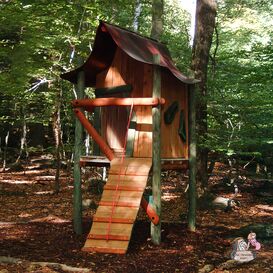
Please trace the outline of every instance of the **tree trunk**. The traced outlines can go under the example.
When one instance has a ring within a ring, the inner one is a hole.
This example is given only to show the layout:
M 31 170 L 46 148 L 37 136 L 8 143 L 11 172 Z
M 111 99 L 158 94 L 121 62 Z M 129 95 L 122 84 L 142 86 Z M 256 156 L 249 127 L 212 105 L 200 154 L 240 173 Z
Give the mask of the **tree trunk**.
M 189 165 L 189 190 L 188 194 L 189 198 L 188 219 L 188 226 L 189 230 L 194 232 L 196 228 L 196 101 L 195 90 L 193 86 L 192 85 L 189 89 L 189 140 L 190 144 L 189 148 L 190 152 Z
M 152 5 L 152 23 L 151 36 L 153 39 L 160 40 L 163 30 L 163 0 L 153 0 Z
M 199 194 L 203 194 L 207 186 L 208 179 L 207 166 L 208 149 L 204 145 L 204 140 L 206 139 L 207 129 L 207 79 L 207 69 L 209 60 L 209 56 L 215 24 L 216 12 L 217 5 L 215 0 L 197 0 L 196 13 L 196 19 L 195 34 L 193 46 L 192 67 L 195 78 L 199 79 L 200 83 L 197 84 L 196 93 L 196 118 L 197 140 L 197 185 Z
M 10 132 L 9 128 L 5 137 L 5 143 L 3 155 L 3 162 L 2 171 L 4 172 L 6 168 L 7 155 L 8 143 Z
M 159 215 L 159 218 L 161 218 L 161 165 L 160 144 L 160 125 L 161 109 L 160 105 L 152 108 L 153 130 L 153 153 L 152 157 L 153 163 L 153 174 L 152 183 L 153 201 L 153 205 L 157 214 Z M 162 18 L 163 14 L 163 0 L 153 0 L 152 7 L 152 22 L 151 37 L 159 41 L 162 34 L 163 28 L 163 22 Z M 160 98 L 161 94 L 161 74 L 160 67 L 154 65 L 153 80 L 153 97 Z M 161 241 L 161 219 L 159 219 L 158 225 L 151 224 L 151 232 L 152 242 L 158 245 Z M 160 55 L 154 55 L 154 63 L 160 63 Z
M 55 110 L 53 116 L 53 127 L 55 142 L 55 155 L 56 165 L 55 182 L 55 186 L 54 184 L 55 189 L 55 193 L 59 193 L 60 187 L 59 177 L 60 177 L 61 157 L 61 149 L 62 137 L 61 120 L 60 113 L 61 107 L 62 89 L 60 86 L 58 89 L 57 87 L 57 92 L 55 104 Z
M 24 152 L 25 152 L 26 159 L 28 159 L 27 141 L 27 126 L 26 122 L 24 106 L 23 108 L 22 106 L 21 111 L 20 110 L 23 119 L 22 124 L 22 133 L 20 141 L 20 150 L 18 158 L 16 160 L 16 164 L 20 160 Z
M 153 171 L 152 182 L 153 202 L 154 208 L 156 212 L 159 217 L 159 222 L 156 226 L 151 222 L 151 236 L 153 244 L 159 245 L 161 241 L 161 181 L 161 156 L 160 151 L 161 141 L 160 137 L 161 119 L 161 107 L 159 104 L 157 107 L 153 107 L 152 110 L 153 134 L 153 140 L 152 155 Z M 154 65 L 153 78 L 153 98 L 161 98 L 161 74 L 160 67 Z M 155 54 L 154 59 L 154 63 L 159 64 L 160 62 L 160 56 Z
M 74 158 L 74 166 L 73 171 L 74 181 L 73 204 L 73 224 L 75 233 L 79 235 L 82 234 L 82 200 L 81 181 L 81 177 L 80 162 L 82 142 L 83 132 L 83 128 L 78 118 L 75 118 L 75 135 Z M 77 99 L 82 99 L 84 96 L 84 90 L 85 76 L 83 71 L 78 74 L 78 78 L 76 87 Z
M 135 6 L 135 10 L 133 24 L 133 30 L 136 32 L 138 32 L 139 26 L 139 19 L 141 12 L 142 7 L 141 4 L 141 0 L 136 0 Z

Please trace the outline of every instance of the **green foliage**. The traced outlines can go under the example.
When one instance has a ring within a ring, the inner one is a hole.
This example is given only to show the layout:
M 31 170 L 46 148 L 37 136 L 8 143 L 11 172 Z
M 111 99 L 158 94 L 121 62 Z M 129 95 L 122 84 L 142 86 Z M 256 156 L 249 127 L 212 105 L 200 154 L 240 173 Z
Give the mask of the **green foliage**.
M 99 20 L 104 20 L 132 30 L 137 0 L 122 0 L 110 1 L 102 0 L 58 1 L 38 0 L 15 0 L 0 4 L 0 134 L 2 140 L 8 128 L 22 124 L 24 118 L 29 123 L 41 123 L 49 127 L 55 108 L 56 97 L 63 92 L 61 113 L 65 144 L 70 145 L 73 132 L 74 118 L 71 112 L 70 101 L 73 97 L 72 85 L 59 79 L 60 74 L 75 67 L 79 56 L 86 58 L 90 53 Z M 208 98 L 209 129 L 204 144 L 212 150 L 230 155 L 238 152 L 262 154 L 272 151 L 273 120 L 272 71 L 273 64 L 272 41 L 272 6 L 269 1 L 247 0 L 219 0 L 218 5 L 218 15 L 217 32 L 211 54 L 218 48 L 209 69 Z M 191 56 L 188 33 L 189 25 L 189 15 L 179 7 L 179 1 L 164 0 L 164 29 L 162 40 L 168 47 L 177 66 L 187 75 L 190 66 Z M 139 32 L 147 37 L 151 34 L 151 0 L 141 0 L 141 10 L 138 18 Z M 87 95 L 93 96 L 91 88 Z
M 70 135 L 73 131 L 74 119 L 70 107 L 70 101 L 73 97 L 72 86 L 68 83 L 60 80 L 59 75 L 63 72 L 69 70 L 78 65 L 77 60 L 79 56 L 85 58 L 90 54 L 99 20 L 104 20 L 132 30 L 137 1 L 125 0 L 108 1 L 104 0 L 57 1 L 39 0 L 15 0 L 0 4 L 0 44 L 1 48 L 0 55 L 0 122 L 1 128 L 0 135 L 2 139 L 8 129 L 13 125 L 20 126 L 24 119 L 28 123 L 41 123 L 48 127 L 51 123 L 56 104 L 56 100 L 61 91 L 63 95 L 61 114 L 64 132 L 66 141 L 70 141 Z M 181 54 L 183 43 L 187 44 L 186 25 L 188 21 L 183 19 L 183 15 L 177 6 L 172 6 L 170 1 L 166 1 L 165 31 L 164 40 L 168 42 L 177 63 L 183 64 L 185 53 Z M 149 36 L 151 28 L 151 1 L 143 0 L 141 4 L 141 12 L 139 18 L 139 32 L 144 35 Z M 186 46 L 187 58 L 190 57 L 188 45 Z M 92 96 L 92 90 L 88 90 L 88 95 Z
M 206 144 L 214 150 L 238 153 L 245 151 L 272 154 L 272 146 L 273 120 L 273 116 L 272 107 L 273 103 L 272 88 L 272 70 L 273 64 L 272 41 L 272 32 L 273 22 L 270 15 L 272 15 L 272 5 L 266 1 L 235 1 L 227 0 L 220 2 L 218 14 L 218 41 L 215 39 L 219 44 L 218 50 L 215 59 L 210 68 L 210 74 L 209 85 L 210 95 L 208 99 L 209 127 L 208 142 Z
M 178 2 L 174 1 L 165 1 L 164 10 L 164 30 L 162 40 L 166 45 L 170 51 L 173 59 L 178 68 L 185 74 L 190 74 L 191 56 L 191 50 L 189 36 L 190 18 L 188 13 L 182 9 Z

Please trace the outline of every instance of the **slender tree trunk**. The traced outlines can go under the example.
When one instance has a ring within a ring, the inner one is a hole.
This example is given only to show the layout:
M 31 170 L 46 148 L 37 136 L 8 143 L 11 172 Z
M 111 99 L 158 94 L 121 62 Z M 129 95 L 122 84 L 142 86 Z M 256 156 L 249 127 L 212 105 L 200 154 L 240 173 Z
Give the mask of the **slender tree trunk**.
M 161 107 L 152 107 L 153 125 L 153 156 L 152 154 L 153 162 L 153 174 L 152 183 L 153 201 L 153 205 L 160 219 L 159 223 L 155 226 L 152 222 L 151 225 L 151 235 L 153 243 L 158 245 L 161 241 L 161 166 L 160 143 L 160 129 L 161 125 L 160 123 L 161 111 Z M 159 41 L 162 34 L 163 28 L 163 18 L 162 20 L 163 12 L 163 0 L 153 0 L 152 7 L 152 22 L 151 37 Z M 161 74 L 160 67 L 154 65 L 153 80 L 153 97 L 161 97 Z M 159 65 L 160 61 L 160 55 L 154 55 L 154 63 Z
M 85 154 L 86 156 L 90 155 L 90 136 L 91 135 L 87 134 L 85 136 Z
M 59 179 L 60 175 L 61 159 L 61 151 L 62 135 L 61 122 L 61 118 L 60 114 L 61 108 L 62 88 L 60 87 L 56 89 L 57 94 L 56 97 L 55 106 L 55 110 L 53 116 L 53 127 L 55 142 L 55 156 L 56 164 L 55 183 L 54 188 L 55 193 L 59 193 L 60 189 L 60 183 Z
M 163 1 L 165 0 L 153 0 L 152 5 L 152 23 L 151 36 L 153 39 L 160 40 L 163 30 L 163 7 L 164 9 Z
M 207 102 L 206 98 L 207 94 L 207 69 L 209 60 L 209 56 L 215 24 L 216 12 L 217 5 L 215 0 L 197 0 L 196 13 L 196 19 L 195 34 L 193 46 L 192 68 L 194 72 L 195 78 L 199 79 L 201 83 L 197 84 L 196 103 L 196 116 L 197 138 L 197 181 L 198 193 L 202 194 L 206 188 L 208 179 L 207 166 L 208 149 L 203 145 L 206 138 L 207 130 Z
M 190 145 L 189 150 L 190 148 L 189 169 L 189 198 L 188 219 L 188 227 L 190 231 L 195 231 L 196 227 L 196 101 L 195 90 L 193 86 L 189 88 L 189 139 Z
M 142 7 L 141 4 L 141 0 L 136 0 L 135 3 L 135 11 L 134 15 L 133 28 L 135 32 L 137 32 L 139 28 L 139 19 L 141 12 Z
M 76 117 L 75 122 L 75 135 L 74 158 L 74 166 L 73 171 L 74 181 L 73 204 L 73 220 L 74 230 L 77 235 L 82 234 L 82 202 L 81 179 L 81 175 L 80 162 L 82 143 L 83 132 L 83 128 L 79 120 Z M 78 78 L 76 87 L 77 99 L 82 99 L 84 96 L 85 80 L 85 76 L 83 71 L 78 74 Z
M 152 181 L 153 203 L 156 212 L 159 217 L 159 222 L 156 226 L 151 222 L 151 237 L 154 244 L 159 245 L 161 241 L 161 152 L 160 148 L 161 144 L 160 132 L 161 128 L 161 107 L 159 104 L 157 107 L 153 107 L 152 110 L 153 134 L 153 139 L 152 154 L 153 174 Z M 161 98 L 161 71 L 159 66 L 154 65 L 153 78 L 153 98 Z M 154 63 L 159 65 L 160 61 L 160 56 L 155 54 L 154 59 Z
M 3 155 L 3 162 L 2 171 L 4 172 L 6 168 L 7 154 L 8 143 L 10 132 L 9 128 L 5 137 L 5 143 Z
M 28 155 L 27 140 L 27 124 L 26 122 L 25 111 L 23 107 L 21 113 L 23 119 L 22 122 L 22 133 L 20 141 L 20 150 L 18 158 L 16 160 L 16 164 L 20 159 L 25 151 L 26 159 L 28 159 Z

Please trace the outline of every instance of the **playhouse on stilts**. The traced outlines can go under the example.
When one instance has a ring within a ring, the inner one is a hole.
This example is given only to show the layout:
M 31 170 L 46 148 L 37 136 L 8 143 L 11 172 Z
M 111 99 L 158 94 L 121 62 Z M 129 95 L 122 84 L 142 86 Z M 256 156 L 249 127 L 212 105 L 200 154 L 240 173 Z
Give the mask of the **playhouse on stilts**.
M 110 253 L 126 253 L 129 243 L 133 227 L 140 205 L 144 208 L 151 221 L 151 233 L 153 242 L 159 245 L 161 230 L 160 224 L 161 198 L 161 169 L 187 169 L 189 165 L 189 100 L 195 81 L 184 76 L 174 65 L 166 47 L 157 41 L 141 36 L 135 33 L 101 21 L 97 31 L 92 53 L 83 65 L 72 71 L 61 75 L 62 78 L 78 85 L 81 79 L 85 87 L 95 87 L 95 99 L 79 99 L 72 102 L 74 113 L 96 144 L 95 151 L 99 149 L 99 154 L 89 157 L 81 157 L 81 164 L 98 165 L 109 164 L 110 168 L 99 206 L 93 218 L 93 224 L 85 244 L 82 250 Z M 152 175 L 152 183 L 153 197 L 150 203 L 143 196 L 150 171 Z M 83 111 L 93 112 L 95 117 L 95 125 L 91 124 L 85 115 Z

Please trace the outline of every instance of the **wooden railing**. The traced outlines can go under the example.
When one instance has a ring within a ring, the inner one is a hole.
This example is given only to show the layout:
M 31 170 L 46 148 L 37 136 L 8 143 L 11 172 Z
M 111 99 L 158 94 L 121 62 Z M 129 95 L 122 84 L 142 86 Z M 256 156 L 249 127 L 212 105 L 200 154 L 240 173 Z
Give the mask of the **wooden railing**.
M 110 161 L 116 157 L 113 152 L 106 142 L 99 134 L 82 112 L 80 108 L 82 108 L 87 111 L 93 112 L 94 108 L 95 107 L 118 106 L 156 106 L 160 105 L 165 104 L 165 98 L 98 98 L 94 99 L 84 99 L 76 100 L 72 101 L 72 105 L 74 108 L 74 112 L 76 116 L 89 134 L 96 142 L 102 151 Z

